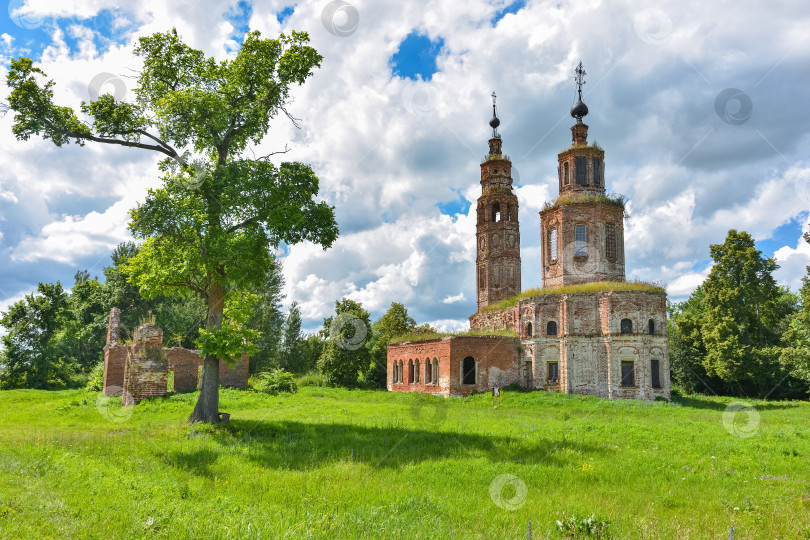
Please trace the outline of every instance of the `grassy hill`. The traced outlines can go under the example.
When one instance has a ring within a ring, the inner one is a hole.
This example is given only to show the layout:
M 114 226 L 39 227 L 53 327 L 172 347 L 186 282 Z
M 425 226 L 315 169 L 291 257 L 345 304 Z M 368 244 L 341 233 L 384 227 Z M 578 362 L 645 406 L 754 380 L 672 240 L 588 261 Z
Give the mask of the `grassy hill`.
M 526 538 L 530 519 L 533 538 L 562 538 L 555 521 L 579 516 L 609 521 L 612 538 L 728 538 L 731 525 L 736 538 L 810 538 L 810 408 L 806 402 L 752 402 L 758 415 L 724 413 L 733 399 L 698 396 L 678 399 L 674 404 L 616 401 L 539 392 L 507 392 L 494 404 L 491 395 L 444 399 L 426 396 L 308 387 L 296 395 L 265 396 L 248 391 L 223 390 L 221 410 L 232 413 L 231 422 L 216 428 L 184 425 L 196 394 L 173 395 L 125 410 L 84 391 L 0 391 L 0 538 Z

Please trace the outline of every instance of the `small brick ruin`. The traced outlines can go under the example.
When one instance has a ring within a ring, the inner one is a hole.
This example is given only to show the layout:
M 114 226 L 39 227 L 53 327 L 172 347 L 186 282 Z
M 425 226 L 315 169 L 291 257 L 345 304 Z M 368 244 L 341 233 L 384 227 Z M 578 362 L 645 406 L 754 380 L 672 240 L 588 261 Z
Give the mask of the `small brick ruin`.
M 410 392 L 414 391 L 445 396 L 467 394 L 486 391 L 494 386 L 505 386 L 520 382 L 518 363 L 520 339 L 498 336 L 450 336 L 448 337 L 397 343 L 388 346 L 389 380 L 389 389 L 393 391 Z
M 155 397 L 166 397 L 168 390 L 168 373 L 173 372 L 173 390 L 177 392 L 185 392 L 197 389 L 203 361 L 199 351 L 177 347 L 167 348 L 162 345 L 163 334 L 162 329 L 156 325 L 146 324 L 135 329 L 132 345 L 120 343 L 120 309 L 112 308 L 110 312 L 107 339 L 104 349 L 104 369 L 103 394 L 110 396 L 121 396 L 123 406 L 133 405 L 145 399 Z M 248 379 L 249 357 L 243 354 L 242 359 L 231 369 L 225 361 L 220 361 L 219 373 L 220 385 L 228 387 L 247 388 Z

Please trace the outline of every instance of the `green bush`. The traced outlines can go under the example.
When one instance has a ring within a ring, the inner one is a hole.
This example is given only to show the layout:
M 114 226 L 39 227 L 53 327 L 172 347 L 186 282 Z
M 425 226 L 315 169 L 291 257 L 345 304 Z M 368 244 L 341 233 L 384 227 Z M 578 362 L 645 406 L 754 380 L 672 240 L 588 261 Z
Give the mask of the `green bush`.
M 309 386 L 314 387 L 320 387 L 328 385 L 326 379 L 323 375 L 316 371 L 310 371 L 297 379 L 298 386 L 305 387 Z
M 104 363 L 105 362 L 101 361 L 94 367 L 90 373 L 86 388 L 87 391 L 101 391 L 103 388 L 104 366 Z
M 256 391 L 275 395 L 282 392 L 295 393 L 299 389 L 293 374 L 280 369 L 275 369 L 268 372 L 261 372 L 250 377 L 249 382 L 249 387 Z

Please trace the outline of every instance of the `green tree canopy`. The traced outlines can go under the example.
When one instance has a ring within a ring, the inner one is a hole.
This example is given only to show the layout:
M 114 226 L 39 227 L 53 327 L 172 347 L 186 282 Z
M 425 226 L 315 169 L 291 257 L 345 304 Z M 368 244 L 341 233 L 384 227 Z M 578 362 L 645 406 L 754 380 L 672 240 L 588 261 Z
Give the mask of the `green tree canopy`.
M 783 340 L 786 346 L 781 353 L 780 361 L 792 374 L 810 383 L 810 266 L 807 266 L 807 275 L 802 280 L 803 285 L 800 291 L 801 301 L 801 309 L 792 315 L 789 321 L 789 325 L 783 334 Z M 810 243 L 810 232 L 806 232 L 803 236 L 805 241 Z
M 323 59 L 308 43 L 308 34 L 294 31 L 277 39 L 261 39 L 259 32 L 247 33 L 235 58 L 219 62 L 190 47 L 173 31 L 141 38 L 134 52 L 144 61 L 133 103 L 122 102 L 107 94 L 81 106 L 82 119 L 73 109 L 53 104 L 53 82 L 28 58 L 13 59 L 7 78 L 10 108 L 15 112 L 13 132 L 21 141 L 37 134 L 59 146 L 71 142 L 82 145 L 92 142 L 151 150 L 166 156 L 160 163 L 166 185 L 148 192 L 145 202 L 131 212 L 130 231 L 144 242 L 136 255 L 127 259 L 128 278 L 148 297 L 197 294 L 206 304 L 206 323 L 197 342 L 204 356 L 201 391 L 190 421 L 218 422 L 219 360 L 236 358 L 241 351 L 254 350 L 250 342 L 259 334 L 245 325 L 258 298 L 247 291 L 261 284 L 272 262 L 271 248 L 307 240 L 328 248 L 339 234 L 332 207 L 316 200 L 319 180 L 307 164 L 284 162 L 279 167 L 264 158 L 245 159 L 241 156 L 250 143 L 258 144 L 269 129 L 269 121 L 286 107 L 291 86 L 304 83 Z
M 0 388 L 36 388 L 43 389 L 66 387 L 72 373 L 71 365 L 64 352 L 58 333 L 69 313 L 68 296 L 61 283 L 38 283 L 37 292 L 28 295 L 11 305 L 0 319 L 0 324 L 8 331 L 2 338 L 4 350 L 0 352 Z
M 359 302 L 344 298 L 336 302 L 335 316 L 324 319 L 324 334 L 327 339 L 318 361 L 318 368 L 331 384 L 352 387 L 357 385 L 359 376 L 366 372 L 370 365 L 371 358 L 367 345 L 367 341 L 370 330 L 370 315 Z
M 387 370 L 387 347 L 390 341 L 395 337 L 414 332 L 417 328 L 416 321 L 411 317 L 403 303 L 392 302 L 391 306 L 381 318 L 374 322 L 372 329 L 372 336 L 369 342 L 369 348 L 372 360 L 372 364 L 365 378 L 369 385 L 379 388 L 384 388 L 386 384 Z
M 786 376 L 778 363 L 780 338 L 785 318 L 795 309 L 790 293 L 776 284 L 772 274 L 778 267 L 773 259 L 763 257 L 749 233 L 730 230 L 724 243 L 710 246 L 711 257 L 715 263 L 703 286 L 705 313 L 701 322 L 701 334 L 706 351 L 703 364 L 708 374 L 717 376 L 725 381 L 739 383 L 747 382 L 755 385 L 761 395 L 766 394 Z

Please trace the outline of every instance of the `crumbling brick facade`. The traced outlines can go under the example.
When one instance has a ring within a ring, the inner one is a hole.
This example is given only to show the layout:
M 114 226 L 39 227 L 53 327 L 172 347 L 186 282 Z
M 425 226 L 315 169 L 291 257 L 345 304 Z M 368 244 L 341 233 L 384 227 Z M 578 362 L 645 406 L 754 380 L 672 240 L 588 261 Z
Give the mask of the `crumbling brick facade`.
M 520 345 L 519 339 L 499 336 L 452 336 L 448 337 L 390 344 L 387 352 L 388 372 L 387 388 L 391 391 L 431 393 L 444 396 L 461 395 L 485 391 L 495 386 L 503 386 L 520 382 L 520 375 L 518 362 Z
M 144 325 L 136 329 L 132 346 L 119 343 L 120 310 L 112 308 L 109 320 L 107 343 L 104 348 L 104 384 L 103 391 L 105 395 L 121 395 L 124 405 L 130 405 L 151 397 L 166 397 L 168 390 L 168 371 L 173 372 L 173 390 L 177 392 L 195 391 L 198 387 L 199 377 L 203 362 L 200 351 L 181 348 L 165 348 L 162 344 L 162 330 L 154 325 Z M 246 388 L 248 384 L 249 368 L 249 356 L 243 353 L 242 360 L 231 369 L 225 361 L 219 362 L 219 378 L 221 386 L 239 388 Z
M 463 394 L 517 382 L 526 389 L 540 389 L 612 398 L 641 399 L 670 398 L 670 384 L 665 291 L 646 286 L 615 289 L 611 286 L 576 292 L 562 287 L 595 282 L 625 282 L 625 260 L 623 236 L 624 207 L 620 199 L 605 197 L 604 150 L 587 142 L 588 126 L 581 121 L 588 108 L 579 101 L 571 112 L 578 120 L 571 129 L 573 145 L 558 155 L 559 198 L 541 212 L 542 289 L 538 295 L 516 299 L 511 307 L 493 309 L 499 300 L 517 296 L 521 284 L 512 280 L 512 268 L 520 275 L 518 223 L 505 208 L 518 207 L 511 187 L 511 163 L 501 155 L 501 138 L 494 133 L 487 159 L 481 166 L 483 192 L 478 202 L 477 253 L 477 313 L 470 317 L 471 329 L 512 329 L 520 338 L 464 336 L 400 343 L 388 347 L 388 389 L 394 391 L 414 391 L 444 395 Z M 464 358 L 475 358 L 476 379 L 464 380 Z M 518 239 L 517 247 L 509 241 L 509 237 Z M 499 123 L 496 117 L 492 119 L 493 130 Z
M 586 394 L 609 398 L 654 399 L 659 396 L 670 398 L 668 343 L 666 328 L 666 296 L 664 292 L 640 291 L 608 291 L 559 294 L 545 294 L 521 299 L 516 306 L 502 310 L 494 310 L 474 315 L 470 319 L 471 328 L 512 329 L 521 336 L 523 373 L 521 384 L 524 388 L 557 390 L 565 393 Z M 622 377 L 623 362 L 626 376 Z
M 162 331 L 158 326 L 147 324 L 139 327 L 135 330 L 132 348 L 129 346 L 124 372 L 124 376 L 122 402 L 124 406 L 134 405 L 144 399 L 154 397 L 166 397 L 167 391 L 168 367 L 169 369 L 168 359 L 162 345 Z
M 501 138 L 494 133 L 489 142 L 489 153 L 485 162 L 481 164 L 481 178 L 482 194 L 477 203 L 477 230 L 476 235 L 477 247 L 476 270 L 477 310 L 481 310 L 519 293 L 521 289 L 520 235 L 518 217 L 518 199 L 513 189 L 511 174 L 511 161 L 502 155 Z

